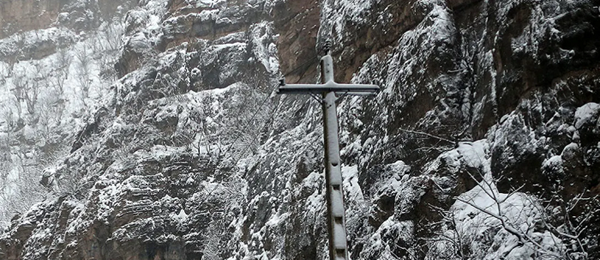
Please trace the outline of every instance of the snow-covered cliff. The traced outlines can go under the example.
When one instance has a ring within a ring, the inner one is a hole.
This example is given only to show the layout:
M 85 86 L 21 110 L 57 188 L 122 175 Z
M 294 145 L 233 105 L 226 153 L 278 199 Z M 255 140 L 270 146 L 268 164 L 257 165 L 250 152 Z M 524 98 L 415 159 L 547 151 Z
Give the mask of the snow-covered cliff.
M 512 0 L 508 1 L 458 0 L 149 0 L 114 5 L 92 1 L 61 1 L 49 22 L 20 31 L 11 29 L 0 42 L 3 116 L 0 120 L 2 174 L 4 214 L 17 213 L 0 236 L 0 257 L 4 259 L 327 259 L 321 116 L 320 105 L 311 97 L 275 95 L 279 79 L 284 75 L 288 82 L 316 82 L 318 57 L 326 40 L 332 40 L 337 82 L 377 83 L 383 90 L 375 97 L 341 97 L 338 108 L 348 236 L 351 259 L 593 259 L 600 258 L 598 221 L 600 217 L 600 68 L 600 2 L 595 0 L 563 1 Z

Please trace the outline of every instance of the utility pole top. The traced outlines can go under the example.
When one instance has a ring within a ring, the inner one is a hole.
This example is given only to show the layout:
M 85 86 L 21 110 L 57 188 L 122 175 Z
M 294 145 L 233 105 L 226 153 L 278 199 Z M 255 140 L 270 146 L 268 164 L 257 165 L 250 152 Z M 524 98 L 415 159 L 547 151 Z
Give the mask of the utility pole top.
M 330 43 L 326 43 L 324 48 L 326 55 L 321 58 L 321 74 L 322 84 L 286 84 L 283 78 L 280 82 L 280 85 L 277 94 L 318 94 L 328 92 L 335 92 L 336 94 L 365 95 L 370 95 L 378 93 L 380 89 L 378 86 L 370 84 L 341 84 L 334 81 L 333 59 L 330 54 Z

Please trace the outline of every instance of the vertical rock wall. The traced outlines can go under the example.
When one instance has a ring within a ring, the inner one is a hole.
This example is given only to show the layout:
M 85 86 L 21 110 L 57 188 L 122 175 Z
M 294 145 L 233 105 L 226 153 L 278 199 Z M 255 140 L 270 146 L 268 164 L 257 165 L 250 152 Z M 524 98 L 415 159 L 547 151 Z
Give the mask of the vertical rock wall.
M 599 57 L 600 3 L 596 1 L 460 1 L 423 0 L 227 1 L 163 1 L 142 1 L 125 18 L 126 42 L 116 68 L 121 77 L 113 86 L 108 99 L 65 160 L 62 175 L 75 172 L 81 176 L 81 190 L 42 202 L 13 221 L 12 225 L 0 238 L 0 256 L 12 259 L 326 259 L 327 252 L 322 166 L 322 135 L 320 106 L 309 97 L 273 95 L 278 79 L 284 74 L 289 82 L 315 82 L 319 51 L 326 39 L 332 40 L 338 82 L 376 83 L 383 89 L 375 98 L 343 97 L 339 106 L 347 222 L 351 259 L 594 259 L 599 257 L 598 202 L 600 83 Z
M 0 37 L 3 38 L 21 30 L 22 32 L 39 29 L 46 28 L 51 24 L 55 22 L 59 12 L 66 1 L 59 0 L 47 1 L 35 1 L 3 1 L 0 4 L 0 21 L 2 25 L 0 33 Z

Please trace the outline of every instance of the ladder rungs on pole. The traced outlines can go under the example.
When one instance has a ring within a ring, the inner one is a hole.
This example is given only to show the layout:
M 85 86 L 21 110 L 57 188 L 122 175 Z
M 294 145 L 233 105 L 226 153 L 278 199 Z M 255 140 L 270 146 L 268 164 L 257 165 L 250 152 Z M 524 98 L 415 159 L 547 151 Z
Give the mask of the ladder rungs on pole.
M 331 204 L 332 210 L 331 208 L 331 213 L 334 218 L 340 218 L 340 221 L 344 216 L 344 211 L 343 198 L 341 192 L 343 191 L 339 190 L 333 190 L 332 193 L 332 199 Z
M 328 169 L 332 172 L 329 176 L 329 184 L 333 186 L 341 186 L 343 181 L 342 179 L 342 175 L 340 170 L 339 167 L 330 167 L 330 169 Z
M 335 250 L 344 250 L 344 252 L 347 248 L 347 244 L 346 237 L 345 228 L 342 223 L 337 223 L 339 222 L 335 221 L 332 223 L 335 227 L 334 228 L 333 241 L 333 246 Z

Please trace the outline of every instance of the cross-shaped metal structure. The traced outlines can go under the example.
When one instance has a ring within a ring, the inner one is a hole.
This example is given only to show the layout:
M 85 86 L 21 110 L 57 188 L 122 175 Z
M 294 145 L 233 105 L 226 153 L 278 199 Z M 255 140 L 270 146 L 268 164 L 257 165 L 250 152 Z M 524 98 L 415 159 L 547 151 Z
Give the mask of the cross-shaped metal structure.
M 339 84 L 334 81 L 333 61 L 328 49 L 326 55 L 321 58 L 321 78 L 322 84 L 287 84 L 282 80 L 281 84 L 278 90 L 278 94 L 321 94 L 323 98 L 322 102 L 324 125 L 325 165 L 327 212 L 328 235 L 329 241 L 329 254 L 331 260 L 344 260 L 348 259 L 348 254 L 345 223 L 345 214 L 343 198 L 343 189 L 339 146 L 338 123 L 336 105 L 336 94 L 351 95 L 364 95 L 375 94 L 380 90 L 378 86 L 374 85 L 360 84 Z

